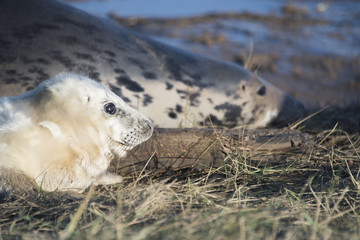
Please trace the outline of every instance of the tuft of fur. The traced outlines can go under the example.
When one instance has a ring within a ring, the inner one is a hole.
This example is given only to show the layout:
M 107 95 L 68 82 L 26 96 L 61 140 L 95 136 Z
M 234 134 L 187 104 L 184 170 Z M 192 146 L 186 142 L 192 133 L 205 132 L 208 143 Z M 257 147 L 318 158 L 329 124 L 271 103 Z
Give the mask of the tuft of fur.
M 46 81 L 33 90 L 23 95 L 12 97 L 7 97 L 0 99 L 0 195 L 5 196 L 14 189 L 25 191 L 31 188 L 28 184 L 34 182 L 44 190 L 49 191 L 66 191 L 70 190 L 81 192 L 92 184 L 112 184 L 121 182 L 121 176 L 106 172 L 111 160 L 116 157 L 123 157 L 128 150 L 148 139 L 152 134 L 153 126 L 150 120 L 129 106 L 119 97 L 100 84 L 86 77 L 66 73 Z M 104 106 L 109 103 L 115 104 L 116 113 L 111 114 L 106 111 Z

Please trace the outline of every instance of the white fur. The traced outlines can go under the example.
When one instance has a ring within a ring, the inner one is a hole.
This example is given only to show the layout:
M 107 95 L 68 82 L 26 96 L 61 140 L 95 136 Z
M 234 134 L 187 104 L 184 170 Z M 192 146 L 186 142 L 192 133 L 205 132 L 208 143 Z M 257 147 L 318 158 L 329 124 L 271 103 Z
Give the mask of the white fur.
M 54 78 L 44 82 L 35 89 L 21 96 L 9 97 L 0 99 L 0 189 L 1 187 L 1 174 L 8 169 L 19 171 L 32 178 L 45 190 L 49 191 L 58 190 L 73 190 L 81 192 L 91 184 L 111 184 L 120 182 L 122 178 L 118 175 L 107 173 L 106 171 L 113 157 L 123 157 L 127 151 L 149 138 L 153 132 L 152 122 L 138 112 L 127 105 L 123 100 L 101 85 L 85 77 L 72 74 L 62 74 Z M 112 115 L 105 112 L 104 105 L 110 102 L 114 103 L 117 109 L 116 114 Z

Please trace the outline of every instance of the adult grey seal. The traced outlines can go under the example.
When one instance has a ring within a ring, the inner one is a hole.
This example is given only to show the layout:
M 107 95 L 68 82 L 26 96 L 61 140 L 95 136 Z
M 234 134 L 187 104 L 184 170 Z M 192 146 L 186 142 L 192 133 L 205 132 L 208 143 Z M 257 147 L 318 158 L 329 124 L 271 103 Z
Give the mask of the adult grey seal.
M 231 63 L 211 59 L 170 46 L 124 28 L 106 19 L 101 19 L 57 1 L 49 0 L 1 0 L 0 5 L 0 96 L 19 94 L 34 88 L 43 81 L 62 72 L 82 73 L 101 82 L 135 108 L 151 118 L 160 127 L 194 127 L 204 125 L 209 125 L 233 127 L 246 124 L 255 127 L 263 127 L 275 122 L 289 123 L 302 117 L 304 113 L 303 105 L 286 93 L 241 67 Z
M 61 74 L 44 82 L 34 89 L 20 96 L 0 98 L 0 196 L 7 192 L 15 191 L 33 180 L 44 190 L 49 191 L 57 190 L 61 191 L 70 190 L 81 192 L 92 184 L 112 184 L 121 182 L 121 176 L 106 172 L 112 159 L 124 157 L 127 151 L 146 140 L 152 135 L 153 126 L 150 120 L 126 104 L 122 99 L 100 84 L 85 77 L 73 74 Z M 27 177 L 29 181 L 24 181 L 22 176 Z

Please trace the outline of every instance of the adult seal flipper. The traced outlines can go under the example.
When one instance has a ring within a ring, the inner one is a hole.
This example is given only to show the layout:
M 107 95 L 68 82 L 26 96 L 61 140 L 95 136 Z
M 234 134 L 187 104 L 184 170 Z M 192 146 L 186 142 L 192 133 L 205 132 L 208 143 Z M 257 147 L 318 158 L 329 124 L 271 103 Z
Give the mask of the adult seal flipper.
M 62 72 L 72 72 L 83 74 L 100 81 L 132 106 L 151 118 L 160 127 L 191 127 L 203 125 L 210 125 L 232 127 L 242 125 L 250 125 L 254 127 L 265 127 L 274 121 L 290 123 L 302 117 L 304 113 L 303 105 L 284 92 L 239 66 L 226 62 L 211 59 L 172 47 L 126 29 L 106 19 L 101 19 L 57 1 L 41 0 L 2 0 L 0 4 L 0 96 L 20 94 L 35 87 L 41 82 Z

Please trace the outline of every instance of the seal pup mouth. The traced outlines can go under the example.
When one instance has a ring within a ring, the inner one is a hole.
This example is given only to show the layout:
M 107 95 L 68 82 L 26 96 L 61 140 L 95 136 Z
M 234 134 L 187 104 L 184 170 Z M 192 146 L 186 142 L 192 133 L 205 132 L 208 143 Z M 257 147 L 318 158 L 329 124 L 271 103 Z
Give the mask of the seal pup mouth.
M 123 142 L 119 142 L 114 140 L 110 137 L 108 139 L 108 144 L 109 150 L 105 153 L 106 157 L 110 159 L 110 160 L 115 158 L 125 156 L 127 152 L 131 150 L 134 146 L 128 144 Z
M 110 150 L 113 157 L 120 157 L 124 156 L 127 152 L 131 150 L 135 147 L 143 142 L 144 142 L 150 138 L 152 134 L 154 129 L 153 125 L 151 121 L 145 121 L 138 124 L 137 128 L 135 128 L 126 133 L 123 133 L 123 137 L 120 139 L 114 139 L 113 137 L 109 136 L 108 137 L 108 145 Z

